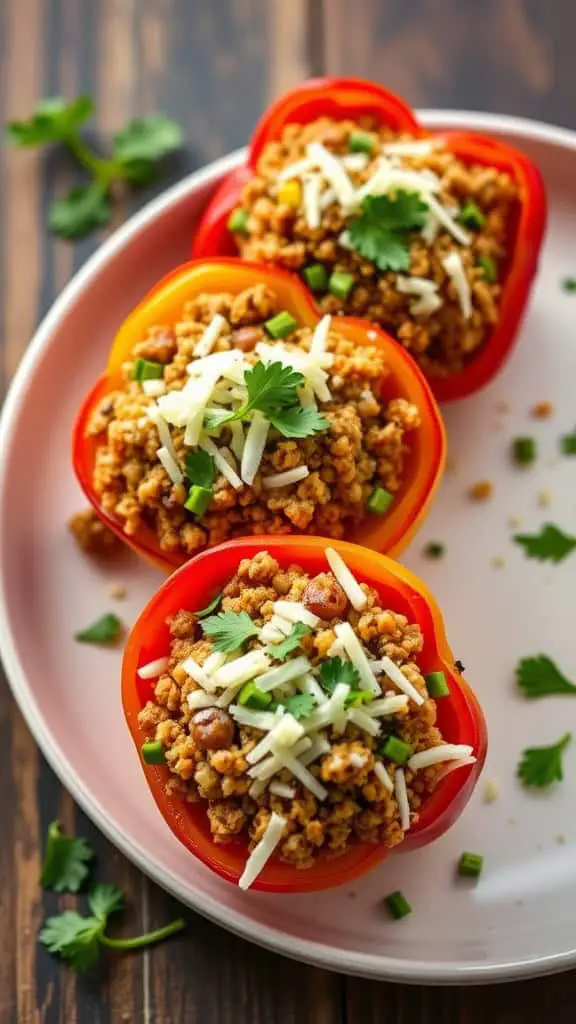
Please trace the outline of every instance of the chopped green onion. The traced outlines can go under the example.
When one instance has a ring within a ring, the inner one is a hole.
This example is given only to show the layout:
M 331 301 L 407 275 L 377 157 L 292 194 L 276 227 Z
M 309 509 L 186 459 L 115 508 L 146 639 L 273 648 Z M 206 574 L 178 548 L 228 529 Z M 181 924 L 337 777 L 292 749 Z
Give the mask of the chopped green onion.
M 478 878 L 482 872 L 485 858 L 481 855 L 469 852 L 463 852 L 458 863 L 458 874 L 463 877 L 471 877 Z
M 381 515 L 385 513 L 393 502 L 394 498 L 393 494 L 378 485 L 373 490 L 369 496 L 366 503 L 370 512 Z
M 349 708 L 359 707 L 364 703 L 370 703 L 374 698 L 374 694 L 372 691 L 357 689 L 352 689 L 346 698 L 345 703 L 346 707 Z
M 477 264 L 483 271 L 486 282 L 490 284 L 496 283 L 497 279 L 497 269 L 495 261 L 490 257 L 480 257 L 477 262 Z
M 576 291 L 576 278 L 570 277 L 565 277 L 562 282 L 562 286 L 563 290 L 569 293 Z
M 243 706 L 250 708 L 261 710 L 268 709 L 272 703 L 273 698 L 271 694 L 260 689 L 255 682 L 251 681 L 243 685 L 238 697 L 238 703 Z
M 164 366 L 159 363 L 142 358 L 138 358 L 132 370 L 132 379 L 142 383 L 143 380 L 162 379 L 164 372 Z
M 374 140 L 369 134 L 359 131 L 353 131 L 349 137 L 349 151 L 355 153 L 361 152 L 371 155 L 374 149 Z
M 560 444 L 562 454 L 571 456 L 576 454 L 576 430 L 574 433 L 561 437 Z
M 330 276 L 328 285 L 330 293 L 340 300 L 345 301 L 349 296 L 355 284 L 355 279 L 352 274 L 338 271 L 334 271 Z
M 471 229 L 481 229 L 485 222 L 485 216 L 475 202 L 468 200 L 460 210 L 459 219 L 465 226 Z
M 239 207 L 232 211 L 228 220 L 227 226 L 230 231 L 237 234 L 247 234 L 247 224 L 249 216 L 248 212 L 242 208 Z
M 514 461 L 519 465 L 527 465 L 535 461 L 537 453 L 536 441 L 531 437 L 524 436 L 515 438 L 512 443 L 512 453 Z
M 297 327 L 297 322 L 291 314 L 286 311 L 282 311 L 272 318 L 265 322 L 264 326 L 272 338 L 281 339 L 286 337 L 294 331 Z
M 198 620 L 208 616 L 217 609 L 221 602 L 223 597 L 223 592 L 219 592 L 203 609 L 193 613 Z
M 401 891 L 397 891 L 390 894 L 385 898 L 385 902 L 392 916 L 397 920 L 401 919 L 407 916 L 412 912 L 412 908 Z
M 184 505 L 187 510 L 198 516 L 203 515 L 211 501 L 213 492 L 209 489 L 196 485 L 190 487 L 188 497 Z
M 123 628 L 121 621 L 114 613 L 106 613 L 85 629 L 74 634 L 75 641 L 100 644 L 103 643 L 112 643 L 118 640 L 122 632 Z
M 316 263 L 304 268 L 303 275 L 310 289 L 314 292 L 326 292 L 328 288 L 328 274 L 326 268 L 320 263 Z
M 390 735 L 380 749 L 381 755 L 400 765 L 404 764 L 413 753 L 413 747 L 408 743 L 396 736 Z
M 141 748 L 142 759 L 146 765 L 159 765 L 165 763 L 165 751 L 161 742 L 149 740 L 144 742 Z
M 445 545 L 440 542 L 431 541 L 426 546 L 424 550 L 424 555 L 429 558 L 436 559 L 441 558 L 445 552 Z
M 450 690 L 443 671 L 435 671 L 425 676 L 425 680 L 429 696 L 433 698 L 438 698 L 450 695 Z

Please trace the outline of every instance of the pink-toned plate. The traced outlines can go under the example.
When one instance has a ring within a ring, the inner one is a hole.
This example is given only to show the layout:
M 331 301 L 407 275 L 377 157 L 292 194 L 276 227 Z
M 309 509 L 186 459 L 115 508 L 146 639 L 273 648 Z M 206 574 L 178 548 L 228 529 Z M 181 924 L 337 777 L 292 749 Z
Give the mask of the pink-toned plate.
M 576 460 L 558 459 L 557 436 L 574 428 L 576 298 L 561 291 L 560 278 L 576 274 L 575 134 L 512 118 L 441 112 L 422 115 L 429 127 L 473 128 L 504 137 L 529 152 L 542 167 L 550 194 L 551 220 L 540 277 L 521 341 L 508 368 L 488 389 L 446 411 L 451 456 L 457 467 L 446 479 L 430 519 L 405 560 L 429 581 L 443 608 L 451 640 L 486 708 L 492 745 L 485 777 L 497 777 L 502 793 L 496 804 L 482 804 L 482 784 L 458 826 L 436 845 L 408 856 L 396 855 L 352 888 L 290 899 L 237 891 L 196 862 L 176 840 L 158 814 L 136 760 L 120 707 L 120 653 L 75 644 L 72 633 L 113 606 L 129 626 L 162 577 L 130 557 L 107 571 L 79 554 L 63 524 L 83 503 L 69 464 L 70 432 L 80 400 L 104 364 L 109 343 L 122 318 L 164 272 L 187 257 L 191 227 L 217 180 L 241 158 L 237 153 L 184 180 L 137 215 L 100 249 L 68 286 L 39 329 L 23 361 L 6 404 L 0 432 L 0 645 L 14 695 L 49 762 L 89 815 L 129 858 L 188 905 L 245 937 L 296 958 L 371 977 L 418 982 L 455 983 L 497 981 L 576 966 L 576 827 L 573 810 L 576 787 L 576 750 L 567 751 L 564 784 L 544 796 L 524 792 L 514 778 L 521 748 L 556 740 L 576 719 L 576 701 L 564 696 L 529 705 L 513 688 L 513 670 L 518 657 L 545 651 L 575 677 L 574 616 L 575 556 L 554 567 L 527 561 L 511 539 L 508 517 L 521 516 L 528 531 L 549 519 L 575 533 Z M 541 454 L 536 466 L 521 472 L 510 467 L 509 439 L 518 434 L 537 435 Z M 486 854 L 486 872 L 477 886 L 455 884 L 454 865 L 463 848 Z M 388 920 L 380 900 L 393 889 L 403 889 L 415 911 L 399 924 Z M 485 506 L 472 506 L 463 495 L 467 484 L 486 477 L 495 482 L 495 499 Z M 542 424 L 529 419 L 529 405 L 543 398 L 554 401 L 555 418 Z M 447 548 L 444 560 L 432 564 L 421 556 L 425 541 L 442 540 Z M 122 604 L 110 600 L 108 586 L 125 583 L 129 595 Z M 508 414 L 495 411 L 502 399 L 511 405 Z M 494 557 L 506 559 L 499 569 L 492 567 Z M 551 508 L 538 507 L 548 496 Z

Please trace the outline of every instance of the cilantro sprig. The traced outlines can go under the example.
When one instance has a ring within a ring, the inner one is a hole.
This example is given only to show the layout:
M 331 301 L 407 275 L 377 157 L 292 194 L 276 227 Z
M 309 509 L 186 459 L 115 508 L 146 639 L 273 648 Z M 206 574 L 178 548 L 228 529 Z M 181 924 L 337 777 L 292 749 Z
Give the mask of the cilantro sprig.
M 291 696 L 282 701 L 285 708 L 297 720 L 309 717 L 316 707 L 316 701 L 313 695 L 305 693 L 299 693 Z
M 159 163 L 164 157 L 182 146 L 183 134 L 179 125 L 163 114 L 155 114 L 132 120 L 114 136 L 111 157 L 103 158 L 88 147 L 79 131 L 94 112 L 94 103 L 90 96 L 83 95 L 69 102 L 60 97 L 48 98 L 40 101 L 28 119 L 10 121 L 6 127 L 6 138 L 9 144 L 19 147 L 34 147 L 56 143 L 64 143 L 87 175 L 87 181 L 76 185 L 52 203 L 48 215 L 48 223 L 51 231 L 64 238 L 71 240 L 80 238 L 110 221 L 113 211 L 111 199 L 113 185 L 119 181 L 135 186 L 149 184 L 156 175 Z
M 40 877 L 40 882 L 43 887 L 58 892 L 78 892 L 89 875 L 89 865 L 93 857 L 93 853 L 89 843 L 84 838 L 63 835 L 58 821 L 53 821 L 48 828 L 44 860 Z
M 206 429 L 215 429 L 231 422 L 245 419 L 251 411 L 260 411 L 277 430 L 286 438 L 302 438 L 327 429 L 331 423 L 315 409 L 302 407 L 297 392 L 305 383 L 303 374 L 279 362 L 264 363 L 260 361 L 244 373 L 244 382 L 248 391 L 247 399 L 236 411 L 228 413 L 221 411 L 208 413 L 205 418 Z
M 303 623 L 295 623 L 292 627 L 291 632 L 280 642 L 266 646 L 266 653 L 276 661 L 283 661 L 295 650 L 300 646 L 303 638 L 311 633 L 311 627 Z
M 572 683 L 560 670 L 553 660 L 544 654 L 538 655 L 521 659 L 516 666 L 516 680 L 519 687 L 527 698 L 537 698 L 550 695 L 563 694 L 576 694 L 576 684 Z
M 60 914 L 47 919 L 39 934 L 39 940 L 50 952 L 59 955 L 73 971 L 84 971 L 90 969 L 98 961 L 102 946 L 122 950 L 132 950 L 148 946 L 164 939 L 183 929 L 186 923 L 181 917 L 161 928 L 133 937 L 121 939 L 111 938 L 106 932 L 109 916 L 124 909 L 123 891 L 113 885 L 101 884 L 94 887 L 88 897 L 89 915 L 82 915 L 73 910 L 67 910 Z
M 351 222 L 349 226 L 350 241 L 353 248 L 366 259 L 375 263 L 380 270 L 402 271 L 408 269 L 410 264 L 409 233 L 424 226 L 428 208 L 417 193 L 398 190 L 393 197 L 387 196 L 366 196 L 362 204 L 362 211 L 359 217 Z
M 105 613 L 96 620 L 90 625 L 82 630 L 77 631 L 74 635 L 74 639 L 79 642 L 98 644 L 114 644 L 119 640 L 124 631 L 124 627 L 120 619 L 113 613 Z
M 565 750 L 570 743 L 572 738 L 571 733 L 566 733 L 557 743 L 550 746 L 529 748 L 523 751 L 522 758 L 518 766 L 517 773 L 521 781 L 528 787 L 543 788 L 550 786 L 554 781 L 563 781 L 563 769 L 562 758 Z
M 200 622 L 204 633 L 212 639 L 214 650 L 224 653 L 232 653 L 238 650 L 252 637 L 258 635 L 260 628 L 253 621 L 248 613 L 244 611 L 238 613 L 226 611 L 205 618 Z
M 98 961 L 102 946 L 123 950 L 138 949 L 162 940 L 184 928 L 186 923 L 181 917 L 161 928 L 130 938 L 111 938 L 106 932 L 109 917 L 125 908 L 123 893 L 117 886 L 110 884 L 97 884 L 90 889 L 87 900 L 90 913 L 84 915 L 69 909 L 46 920 L 37 938 L 52 953 L 62 958 L 74 972 L 89 970 Z M 88 877 L 90 863 L 95 855 L 87 839 L 63 835 L 57 820 L 49 826 L 44 860 L 40 880 L 42 886 L 56 891 L 77 893 Z
M 523 548 L 527 557 L 543 561 L 549 561 L 555 563 L 559 563 L 571 553 L 576 546 L 576 537 L 567 534 L 553 524 L 545 523 L 537 534 L 515 534 L 512 539 Z
M 319 676 L 321 686 L 328 694 L 332 694 L 339 683 L 344 683 L 350 686 L 352 690 L 359 689 L 360 678 L 357 668 L 350 662 L 342 659 L 337 656 L 324 660 L 321 666 Z
M 216 474 L 215 464 L 213 457 L 202 449 L 199 448 L 186 454 L 184 459 L 186 476 L 192 484 L 200 486 L 209 490 L 213 487 Z

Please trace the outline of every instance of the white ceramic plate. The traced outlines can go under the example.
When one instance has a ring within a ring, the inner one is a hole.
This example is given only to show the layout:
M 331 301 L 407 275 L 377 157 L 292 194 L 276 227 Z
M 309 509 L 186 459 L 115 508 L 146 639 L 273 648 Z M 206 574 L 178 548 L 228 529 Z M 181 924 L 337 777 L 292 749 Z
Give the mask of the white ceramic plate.
M 566 782 L 544 796 L 526 793 L 515 780 L 515 767 L 522 747 L 554 741 L 576 721 L 576 701 L 560 696 L 530 704 L 514 691 L 513 670 L 518 657 L 546 651 L 575 677 L 574 610 L 576 555 L 555 567 L 528 561 L 511 541 L 507 517 L 520 515 L 527 530 L 549 518 L 573 533 L 576 526 L 576 460 L 557 457 L 557 437 L 575 426 L 576 298 L 561 291 L 560 278 L 576 272 L 576 134 L 526 121 L 477 114 L 433 112 L 423 116 L 427 126 L 473 127 L 509 139 L 531 154 L 543 169 L 550 195 L 550 226 L 537 287 L 517 352 L 499 379 L 479 395 L 446 410 L 451 456 L 458 470 L 447 476 L 429 522 L 405 558 L 428 581 L 443 607 L 451 639 L 484 703 L 492 743 L 485 776 L 499 779 L 502 797 L 490 806 L 482 802 L 483 783 L 457 826 L 436 845 L 410 855 L 397 855 L 355 886 L 312 896 L 281 897 L 241 893 L 195 862 L 164 825 L 150 796 L 122 717 L 118 678 L 120 654 L 74 644 L 71 634 L 113 605 L 106 588 L 118 578 L 128 586 L 128 598 L 119 610 L 129 625 L 162 579 L 155 571 L 127 557 L 124 566 L 105 571 L 79 555 L 63 524 L 83 503 L 69 463 L 70 428 L 81 398 L 101 368 L 116 326 L 153 282 L 187 255 L 192 224 L 218 178 L 237 163 L 237 153 L 190 177 L 143 210 L 108 241 L 71 282 L 40 327 L 22 363 L 6 405 L 0 440 L 0 624 L 3 655 L 15 697 L 46 757 L 72 794 L 110 839 L 144 871 L 188 905 L 244 937 L 298 959 L 365 976 L 416 982 L 456 983 L 497 981 L 550 972 L 576 965 L 576 743 L 565 758 Z M 510 467 L 509 438 L 526 433 L 536 436 L 542 453 L 536 467 L 519 471 Z M 455 883 L 454 864 L 463 849 L 484 853 L 486 871 L 478 886 Z M 401 888 L 415 907 L 411 918 L 391 923 L 379 904 L 385 893 Z M 466 486 L 483 477 L 495 482 L 494 500 L 476 507 L 463 496 Z M 554 401 L 555 417 L 540 424 L 529 418 L 529 406 L 542 398 Z M 440 563 L 425 561 L 420 552 L 429 539 L 445 541 L 448 553 Z M 551 509 L 539 509 L 537 495 L 545 487 L 552 493 Z M 501 399 L 511 404 L 507 415 L 495 411 Z M 491 566 L 496 556 L 507 558 L 502 569 Z

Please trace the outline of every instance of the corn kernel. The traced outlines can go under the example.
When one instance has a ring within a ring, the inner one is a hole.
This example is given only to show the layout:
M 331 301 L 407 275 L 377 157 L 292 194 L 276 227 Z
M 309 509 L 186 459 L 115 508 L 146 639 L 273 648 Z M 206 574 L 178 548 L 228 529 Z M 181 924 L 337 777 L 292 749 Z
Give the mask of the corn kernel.
M 278 202 L 283 205 L 294 207 L 299 207 L 301 200 L 301 187 L 298 181 L 290 180 L 280 184 L 278 191 Z

